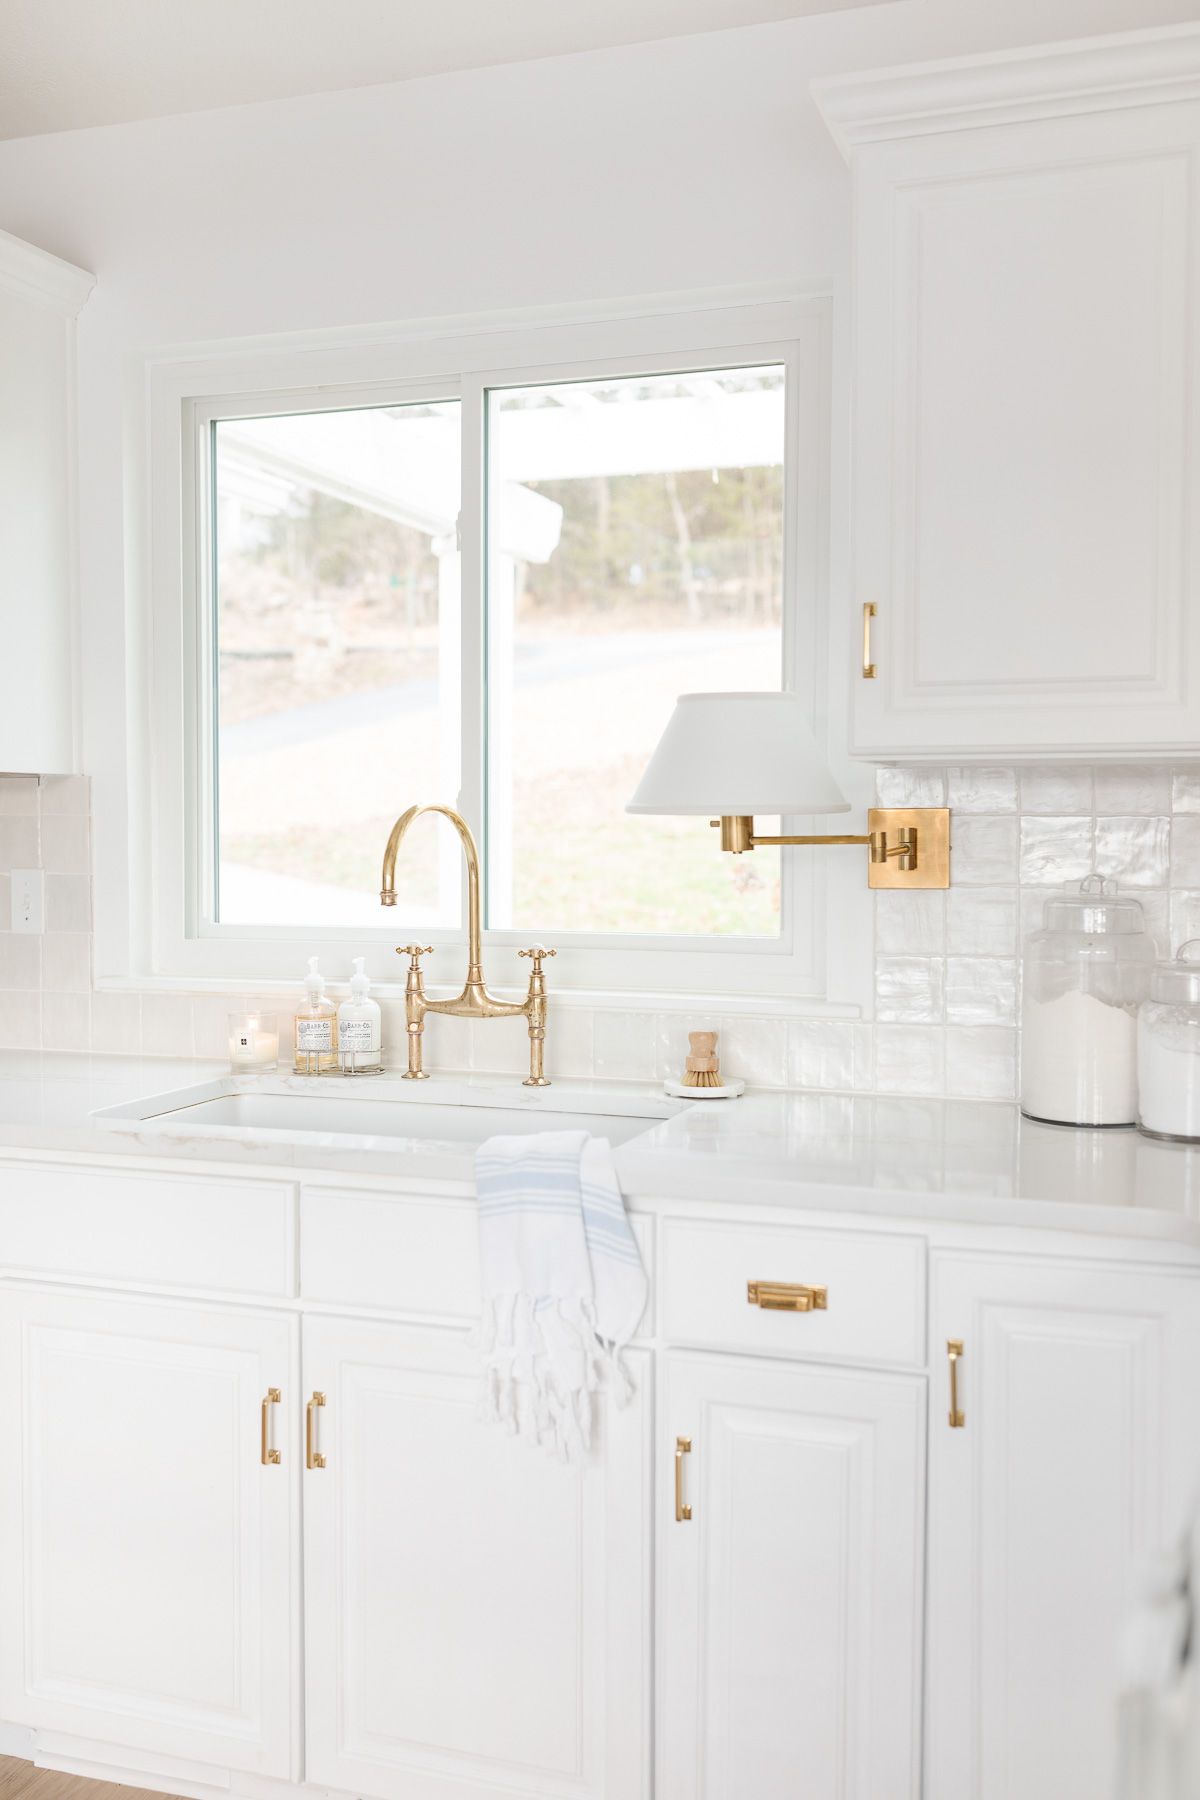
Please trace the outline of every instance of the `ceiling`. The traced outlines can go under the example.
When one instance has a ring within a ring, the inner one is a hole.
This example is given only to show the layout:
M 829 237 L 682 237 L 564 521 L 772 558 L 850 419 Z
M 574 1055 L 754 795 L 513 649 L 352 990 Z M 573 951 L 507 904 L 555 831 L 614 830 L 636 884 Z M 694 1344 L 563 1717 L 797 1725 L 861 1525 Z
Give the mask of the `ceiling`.
M 871 0 L 382 0 L 380 0 L 0 0 L 0 138 L 12 138 L 322 92 L 849 9 Z

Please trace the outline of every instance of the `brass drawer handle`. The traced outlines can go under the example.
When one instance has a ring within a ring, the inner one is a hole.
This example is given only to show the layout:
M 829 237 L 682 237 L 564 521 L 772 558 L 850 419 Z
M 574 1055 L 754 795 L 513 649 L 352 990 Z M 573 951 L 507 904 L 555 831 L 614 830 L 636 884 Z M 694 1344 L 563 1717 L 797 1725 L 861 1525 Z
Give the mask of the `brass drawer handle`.
M 862 679 L 875 679 L 877 674 L 876 664 L 872 659 L 872 622 L 877 615 L 876 603 L 868 602 L 863 604 L 862 613 L 863 634 L 862 651 Z
M 676 1440 L 674 1456 L 675 1480 L 675 1522 L 689 1522 L 692 1518 L 692 1508 L 690 1504 L 685 1504 L 683 1498 L 683 1457 L 691 1453 L 692 1445 L 690 1438 L 679 1436 Z
M 326 1394 L 315 1390 L 306 1408 L 306 1469 L 317 1470 L 326 1468 L 326 1457 L 316 1447 L 315 1411 L 326 1406 Z
M 268 1391 L 261 1404 L 261 1462 L 263 1466 L 279 1465 L 281 1461 L 281 1451 L 271 1446 L 270 1408 L 281 1403 L 281 1390 L 272 1386 Z
M 763 1309 L 797 1312 L 808 1312 L 816 1310 L 827 1310 L 827 1288 L 822 1286 L 751 1281 L 747 1285 L 747 1302 Z
M 958 1377 L 959 1362 L 964 1353 L 964 1345 L 962 1340 L 947 1340 L 947 1350 L 949 1369 L 950 1403 L 949 1426 L 955 1429 L 966 1427 L 965 1413 L 959 1408 Z

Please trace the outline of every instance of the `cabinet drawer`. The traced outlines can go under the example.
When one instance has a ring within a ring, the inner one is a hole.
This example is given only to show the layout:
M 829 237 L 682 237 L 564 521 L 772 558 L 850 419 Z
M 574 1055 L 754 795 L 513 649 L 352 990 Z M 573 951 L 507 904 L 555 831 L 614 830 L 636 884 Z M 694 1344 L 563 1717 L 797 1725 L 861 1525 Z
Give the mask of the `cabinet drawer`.
M 480 1277 L 476 1204 L 473 1200 L 399 1195 L 333 1187 L 305 1187 L 301 1199 L 301 1291 L 305 1298 L 336 1304 L 367 1307 L 397 1314 L 473 1323 L 480 1312 Z M 652 1221 L 635 1217 L 631 1222 L 651 1282 Z M 649 1303 L 637 1335 L 645 1336 L 651 1328 Z
M 923 1240 L 905 1236 L 667 1219 L 660 1226 L 662 1333 L 672 1341 L 774 1355 L 914 1366 L 924 1362 L 925 1248 Z M 779 1287 L 825 1289 L 824 1304 L 809 1310 L 780 1310 L 750 1302 L 747 1291 L 751 1282 Z
M 152 1285 L 261 1296 L 287 1296 L 295 1293 L 293 1185 L 282 1181 L 250 1181 L 233 1175 L 210 1177 L 0 1161 L 0 1273 L 102 1279 L 116 1285 Z

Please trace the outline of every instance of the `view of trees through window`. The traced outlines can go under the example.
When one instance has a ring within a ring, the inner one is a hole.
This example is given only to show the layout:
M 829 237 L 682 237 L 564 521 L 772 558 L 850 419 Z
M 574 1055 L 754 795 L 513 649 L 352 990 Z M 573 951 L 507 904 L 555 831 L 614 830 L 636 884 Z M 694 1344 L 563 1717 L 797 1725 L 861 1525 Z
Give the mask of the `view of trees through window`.
M 214 428 L 218 694 L 218 914 L 226 924 L 379 925 L 379 864 L 390 823 L 414 799 L 454 798 L 459 787 L 459 404 L 451 403 L 222 421 Z M 416 924 L 456 925 L 459 912 L 458 872 L 423 820 L 398 873 L 405 914 Z
M 489 594 L 490 691 L 496 720 L 490 757 L 490 922 L 529 930 L 774 936 L 779 930 L 779 856 L 773 849 L 736 859 L 717 854 L 713 833 L 695 818 L 631 818 L 623 811 L 681 691 L 779 688 L 782 678 L 784 375 L 774 367 L 501 390 L 490 397 L 489 436 L 494 503 Z M 511 550 L 517 510 L 528 510 L 530 494 L 547 510 L 544 548 L 523 557 Z
M 779 932 L 778 853 L 722 858 L 701 820 L 630 818 L 622 811 L 680 691 L 779 687 L 782 675 L 784 370 L 772 367 L 497 390 L 488 396 L 487 644 L 488 924 L 525 930 L 747 936 Z M 224 420 L 213 426 L 219 919 L 228 924 L 378 925 L 379 853 L 393 817 L 414 800 L 455 800 L 461 776 L 461 638 L 483 622 L 460 617 L 460 405 L 449 402 Z M 397 871 L 404 918 L 415 927 L 459 922 L 458 844 L 436 821 L 419 821 Z

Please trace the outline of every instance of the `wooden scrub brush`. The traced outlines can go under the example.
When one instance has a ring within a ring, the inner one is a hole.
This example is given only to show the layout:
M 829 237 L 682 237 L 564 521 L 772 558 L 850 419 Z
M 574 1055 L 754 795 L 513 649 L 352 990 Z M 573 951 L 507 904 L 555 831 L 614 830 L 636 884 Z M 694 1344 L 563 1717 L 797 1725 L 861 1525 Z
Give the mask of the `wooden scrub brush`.
M 686 1057 L 682 1085 L 688 1088 L 716 1088 L 722 1086 L 719 1058 L 716 1053 L 717 1033 L 709 1031 L 689 1032 L 690 1054 Z
M 742 1080 L 729 1080 L 722 1077 L 716 1047 L 718 1033 L 711 1031 L 698 1031 L 688 1033 L 690 1051 L 680 1080 L 666 1079 L 663 1084 L 665 1092 L 674 1098 L 693 1100 L 724 1100 L 739 1097 L 746 1089 Z

